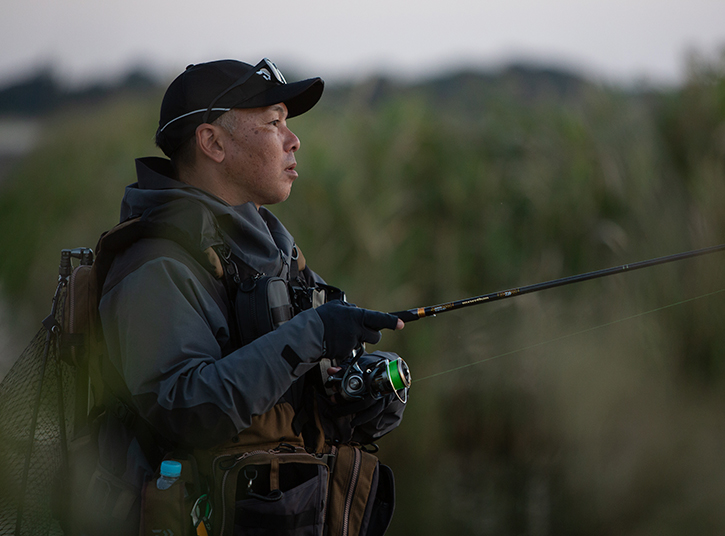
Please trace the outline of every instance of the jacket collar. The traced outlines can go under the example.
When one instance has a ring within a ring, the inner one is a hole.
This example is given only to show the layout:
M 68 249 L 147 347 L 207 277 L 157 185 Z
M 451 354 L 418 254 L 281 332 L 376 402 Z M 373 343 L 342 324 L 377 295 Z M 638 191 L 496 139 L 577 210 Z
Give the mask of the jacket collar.
M 168 159 L 157 157 L 147 157 L 136 160 L 137 182 L 127 187 L 122 204 L 121 213 L 121 221 L 138 216 L 149 210 L 181 200 L 192 200 L 199 201 L 209 209 L 215 217 L 233 254 L 257 272 L 273 275 L 279 275 L 285 266 L 290 264 L 294 243 L 294 239 L 280 221 L 265 206 L 258 209 L 252 202 L 237 206 L 232 206 L 208 192 L 181 182 L 172 177 L 172 166 Z

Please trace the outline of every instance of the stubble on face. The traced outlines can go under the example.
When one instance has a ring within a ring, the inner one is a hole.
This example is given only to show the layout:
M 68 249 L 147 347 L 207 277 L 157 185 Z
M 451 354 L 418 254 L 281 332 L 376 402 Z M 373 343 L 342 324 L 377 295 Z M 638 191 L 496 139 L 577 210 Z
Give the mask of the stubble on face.
M 234 114 L 234 127 L 226 132 L 227 151 L 224 162 L 227 184 L 236 194 L 236 200 L 243 202 L 252 201 L 258 206 L 278 203 L 284 201 L 290 194 L 292 184 L 297 177 L 295 153 L 299 147 L 299 140 L 286 126 L 287 109 L 284 103 L 263 108 L 243 109 L 232 110 L 227 113 Z

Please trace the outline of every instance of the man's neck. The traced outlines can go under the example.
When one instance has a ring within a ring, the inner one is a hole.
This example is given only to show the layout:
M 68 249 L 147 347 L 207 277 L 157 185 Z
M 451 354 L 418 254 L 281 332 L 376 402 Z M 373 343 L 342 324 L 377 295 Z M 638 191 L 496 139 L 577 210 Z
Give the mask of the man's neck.
M 192 168 L 187 168 L 179 170 L 177 179 L 182 182 L 205 191 L 233 206 L 245 204 L 249 201 L 238 194 L 240 193 L 229 187 L 229 183 L 225 176 L 219 172 L 216 168 L 206 169 L 196 166 Z

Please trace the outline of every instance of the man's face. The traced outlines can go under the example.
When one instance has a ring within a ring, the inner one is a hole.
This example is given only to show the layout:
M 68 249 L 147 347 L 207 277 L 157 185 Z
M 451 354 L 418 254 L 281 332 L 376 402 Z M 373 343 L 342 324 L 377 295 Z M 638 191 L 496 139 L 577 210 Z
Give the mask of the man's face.
M 234 114 L 236 126 L 232 133 L 225 133 L 227 150 L 224 161 L 227 184 L 237 195 L 237 199 L 246 202 L 252 201 L 258 206 L 278 203 L 285 200 L 289 196 L 292 184 L 297 177 L 295 153 L 300 148 L 300 142 L 296 135 L 289 130 L 286 123 L 288 111 L 284 103 L 280 103 L 269 107 L 248 109 L 234 109 L 227 113 Z

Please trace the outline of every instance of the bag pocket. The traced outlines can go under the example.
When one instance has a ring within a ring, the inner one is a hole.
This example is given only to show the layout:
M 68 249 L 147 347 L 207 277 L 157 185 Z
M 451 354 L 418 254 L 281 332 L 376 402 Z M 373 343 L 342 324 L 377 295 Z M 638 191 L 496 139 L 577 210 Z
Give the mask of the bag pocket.
M 240 473 L 238 479 L 238 496 L 247 497 L 235 502 L 235 511 L 234 534 L 257 536 L 270 534 L 304 536 L 321 535 L 323 530 L 327 487 L 327 466 L 314 464 L 283 463 L 278 465 L 280 484 L 275 490 L 269 483 L 275 477 L 264 475 L 270 468 L 272 473 L 276 470 L 269 465 L 263 466 L 247 466 Z
M 300 448 L 294 448 L 287 451 L 274 450 L 249 453 L 232 460 L 221 460 L 218 466 L 226 469 L 222 493 L 226 503 L 222 505 L 224 517 L 221 522 L 220 534 L 229 534 L 251 536 L 273 535 L 278 536 L 322 536 L 327 506 L 329 471 L 325 456 L 310 454 Z
M 377 469 L 372 485 L 371 492 L 361 526 L 360 534 L 366 536 L 380 536 L 384 535 L 388 528 L 393 517 L 395 502 L 395 489 L 394 476 L 392 470 L 387 466 L 379 463 Z
M 330 495 L 326 522 L 329 528 L 329 533 L 344 536 L 377 535 L 380 527 L 388 524 L 392 515 L 394 492 L 390 487 L 392 474 L 388 469 L 383 475 L 382 466 L 374 455 L 351 445 L 343 444 L 333 448 L 336 459 L 330 486 Z M 383 507 L 383 512 L 375 512 L 375 506 Z M 382 501 L 376 504 L 376 498 Z
M 158 469 L 152 480 L 146 482 L 142 494 L 141 517 L 141 536 L 150 536 L 168 535 L 183 536 L 197 534 L 192 522 L 191 512 L 195 498 L 199 495 L 198 484 L 198 477 L 195 460 L 189 455 L 187 459 L 173 458 L 181 462 L 182 468 L 180 477 L 167 489 L 158 489 L 157 480 L 160 475 Z

